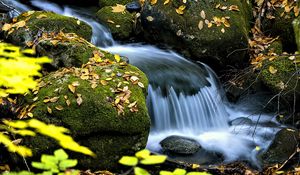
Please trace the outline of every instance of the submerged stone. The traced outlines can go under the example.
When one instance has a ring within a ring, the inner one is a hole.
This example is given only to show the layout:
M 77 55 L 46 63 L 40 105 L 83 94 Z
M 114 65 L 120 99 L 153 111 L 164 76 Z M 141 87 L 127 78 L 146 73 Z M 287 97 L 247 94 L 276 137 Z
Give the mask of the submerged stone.
M 189 155 L 190 154 L 194 154 L 198 151 L 200 150 L 201 146 L 197 141 L 192 139 L 180 136 L 178 136 L 172 135 L 174 136 L 170 136 L 161 141 L 160 144 L 161 145 L 164 152 L 169 152 L 173 153 Z

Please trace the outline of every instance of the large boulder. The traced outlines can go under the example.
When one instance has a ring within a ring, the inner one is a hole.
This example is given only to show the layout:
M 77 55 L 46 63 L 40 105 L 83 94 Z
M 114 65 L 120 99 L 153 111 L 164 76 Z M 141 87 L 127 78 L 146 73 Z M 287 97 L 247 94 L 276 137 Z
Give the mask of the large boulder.
M 288 11 L 285 7 L 290 5 L 271 6 L 273 7 L 267 11 L 267 17 L 269 14 L 274 17 L 268 18 L 269 17 L 263 18 L 262 25 L 264 33 L 273 37 L 275 37 L 279 36 L 279 40 L 282 42 L 284 51 L 293 52 L 297 49 L 296 48 L 295 37 L 292 23 L 296 16 L 294 9 L 295 6 L 298 6 L 298 11 L 299 9 L 300 2 L 298 1 L 299 2 L 294 1 L 294 6 L 290 6 Z M 278 2 L 281 3 L 283 2 Z
M 275 135 L 275 137 L 273 141 L 267 150 L 259 155 L 264 167 L 272 166 L 279 163 L 283 163 L 284 161 L 288 160 L 291 155 L 295 153 L 297 148 L 299 136 L 298 135 L 298 131 L 291 129 L 286 128 L 281 130 Z
M 300 51 L 300 17 L 299 17 L 293 21 L 294 30 L 295 38 L 298 48 L 299 53 Z
M 297 61 L 298 58 L 294 57 L 279 56 L 274 59 L 275 60 L 269 61 L 271 60 L 265 60 L 262 67 L 260 72 L 259 77 L 263 84 L 275 95 L 279 95 L 280 99 L 280 101 L 291 106 L 295 106 L 294 102 L 299 103 L 300 91 L 300 84 L 298 83 L 299 79 L 299 73 L 298 75 L 299 70 L 296 68 L 300 66 L 300 65 Z M 277 101 L 277 97 L 275 100 Z
M 96 15 L 97 19 L 102 23 L 106 25 L 110 30 L 113 36 L 117 39 L 122 40 L 130 38 L 131 34 L 133 34 L 134 30 L 134 21 L 135 15 L 131 13 L 130 14 L 127 10 L 123 9 L 124 11 L 117 12 L 113 12 L 113 7 L 111 6 L 107 6 L 102 8 L 96 13 Z
M 146 39 L 153 42 L 160 42 L 169 45 L 190 57 L 191 59 L 203 61 L 207 63 L 211 66 L 230 64 L 233 65 L 242 65 L 246 54 L 248 42 L 248 34 L 250 27 L 249 23 L 251 19 L 251 8 L 249 2 L 246 0 L 231 0 L 223 1 L 219 0 L 211 1 L 189 1 L 185 2 L 178 0 L 171 1 L 165 5 L 163 1 L 158 1 L 153 5 L 147 0 L 143 8 L 141 16 L 142 28 L 143 26 Z
M 65 33 L 75 33 L 79 36 L 89 41 L 92 35 L 92 28 L 86 23 L 75 18 L 65 16 L 53 13 L 54 12 L 33 11 L 29 11 L 20 15 L 13 20 L 11 24 L 7 24 L 8 29 L 4 31 L 6 38 L 12 43 L 18 45 L 28 46 L 37 41 L 38 38 L 42 37 L 42 33 L 58 33 L 61 31 Z
M 90 148 L 97 155 L 96 159 L 72 153 L 70 156 L 79 160 L 79 165 L 86 169 L 90 168 L 95 169 L 110 169 L 115 168 L 118 164 L 118 159 L 125 155 L 132 154 L 145 147 L 150 127 L 150 120 L 146 106 L 145 98 L 147 91 L 148 82 L 146 76 L 137 68 L 122 61 L 115 60 L 113 55 L 98 50 L 93 59 L 81 68 L 64 68 L 50 74 L 42 78 L 37 89 L 23 99 L 24 108 L 29 105 L 34 105 L 34 108 L 30 110 L 34 117 L 42 121 L 69 128 L 73 138 L 81 144 Z M 39 155 L 42 153 L 52 153 L 58 146 L 51 141 L 44 137 L 35 137 L 29 140 L 25 139 L 24 144 L 29 146 L 33 151 L 34 155 Z

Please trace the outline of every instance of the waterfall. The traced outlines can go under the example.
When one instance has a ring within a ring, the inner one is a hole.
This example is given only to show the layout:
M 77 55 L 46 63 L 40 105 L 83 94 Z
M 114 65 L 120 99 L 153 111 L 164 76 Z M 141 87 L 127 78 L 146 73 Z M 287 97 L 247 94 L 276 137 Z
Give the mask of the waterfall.
M 108 29 L 75 9 L 66 6 L 62 7 L 44 0 L 30 0 L 32 5 L 41 9 L 53 11 L 57 13 L 78 18 L 86 22 L 92 26 L 93 30 L 93 35 L 92 42 L 103 49 L 112 53 L 116 53 L 129 58 L 129 62 L 142 70 L 148 77 L 150 84 L 148 90 L 147 104 L 152 121 L 152 126 L 148 142 L 147 147 L 153 151 L 161 152 L 161 148 L 159 142 L 168 136 L 173 135 L 187 136 L 198 141 L 205 150 L 218 152 L 224 155 L 225 161 L 233 161 L 237 159 L 249 160 L 255 162 L 257 152 L 255 148 L 258 146 L 262 149 L 266 149 L 270 143 L 274 135 L 278 131 L 278 127 L 265 127 L 259 123 L 273 121 L 269 114 L 253 114 L 246 110 L 247 103 L 234 104 L 229 104 L 224 97 L 222 89 L 214 72 L 207 66 L 203 64 L 196 64 L 171 51 L 163 50 L 153 46 L 140 44 L 128 44 L 120 45 L 114 41 Z M 246 117 L 251 120 L 254 124 L 245 124 L 229 125 L 228 122 L 240 117 Z M 13 0 L 14 3 L 19 1 Z

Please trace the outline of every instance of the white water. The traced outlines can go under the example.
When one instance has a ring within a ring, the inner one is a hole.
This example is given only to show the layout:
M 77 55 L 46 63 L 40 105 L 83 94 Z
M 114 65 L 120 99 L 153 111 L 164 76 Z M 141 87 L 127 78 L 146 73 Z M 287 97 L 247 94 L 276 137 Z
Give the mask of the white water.
M 215 75 L 206 65 L 198 65 L 188 61 L 176 53 L 159 49 L 153 46 L 137 44 L 125 45 L 117 45 L 106 28 L 92 20 L 82 16 L 69 7 L 60 7 L 55 4 L 40 0 L 32 0 L 32 5 L 45 10 L 50 10 L 65 15 L 74 16 L 90 24 L 93 28 L 93 37 L 92 42 L 103 49 L 129 58 L 130 63 L 138 67 L 147 74 L 151 85 L 148 90 L 149 94 L 147 98 L 148 109 L 152 119 L 152 127 L 147 146 L 150 150 L 160 152 L 161 148 L 159 144 L 160 141 L 170 135 L 179 135 L 192 138 L 198 141 L 204 149 L 211 151 L 216 151 L 221 153 L 225 156 L 225 161 L 233 161 L 238 159 L 249 160 L 256 163 L 256 157 L 257 152 L 255 148 L 257 145 L 262 149 L 267 148 L 278 128 L 276 127 L 267 127 L 260 125 L 261 121 L 266 122 L 271 121 L 272 117 L 266 114 L 256 115 L 247 112 L 247 103 L 235 104 L 228 104 L 222 96 L 222 91 Z M 231 126 L 227 122 L 239 117 L 249 117 L 253 122 L 253 124 L 242 124 Z

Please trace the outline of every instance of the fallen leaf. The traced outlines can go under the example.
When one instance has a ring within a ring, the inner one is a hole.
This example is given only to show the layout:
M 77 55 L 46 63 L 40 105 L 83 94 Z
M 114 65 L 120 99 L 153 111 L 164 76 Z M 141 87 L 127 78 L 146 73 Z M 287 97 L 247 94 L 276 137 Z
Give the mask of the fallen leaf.
M 198 24 L 199 31 L 200 30 L 204 29 L 203 28 L 203 21 L 201 19 Z
M 52 114 L 52 109 L 49 107 L 47 107 L 47 112 L 51 114 Z
M 201 18 L 204 19 L 206 18 L 206 15 L 204 11 L 202 10 L 200 13 Z
M 23 20 L 20 21 L 12 25 L 12 27 L 16 27 L 18 29 L 24 27 L 26 24 L 27 23 Z
M 176 10 L 176 14 L 177 13 L 181 15 L 185 14 L 184 13 L 184 11 L 186 7 L 185 5 L 183 5 L 179 6 Z
M 151 16 L 147 16 L 146 19 L 151 22 L 155 19 Z
M 39 19 L 43 18 L 47 18 L 47 15 L 43 14 L 38 15 L 36 18 Z
M 82 24 L 81 23 L 80 19 L 79 21 L 78 19 L 76 23 L 78 24 L 76 25 L 78 25 Z
M 171 1 L 169 0 L 165 0 L 164 3 L 165 6 L 167 4 Z
M 107 22 L 113 24 L 115 24 L 115 22 L 109 19 L 108 18 Z
M 81 94 L 77 94 L 78 97 L 77 97 L 76 101 L 79 107 L 82 103 L 83 101 L 83 100 L 81 96 Z
M 73 93 L 75 93 L 76 87 L 74 87 L 74 86 L 70 84 L 71 85 L 68 85 L 69 90 Z
M 222 33 L 225 33 L 225 29 L 223 27 L 221 30 Z
M 112 12 L 115 13 L 121 13 L 125 11 L 126 7 L 124 5 L 116 4 L 117 5 L 112 7 Z
M 54 97 L 49 100 L 49 101 L 53 103 L 57 102 L 59 98 L 60 97 Z
M 153 5 L 155 5 L 157 2 L 157 0 L 150 0 L 150 4 Z
M 27 112 L 27 116 L 31 117 L 32 118 L 33 117 L 33 113 L 29 112 L 28 114 Z
M 237 5 L 231 5 L 229 8 L 230 11 L 240 11 Z
M 138 86 L 142 88 L 144 88 L 144 84 L 140 82 L 138 82 Z
M 12 27 L 12 25 L 7 23 L 5 23 L 2 28 L 3 31 L 7 31 L 11 29 Z
M 114 57 L 117 62 L 121 62 L 119 61 L 121 60 L 120 55 L 116 54 L 115 53 Z
M 55 105 L 55 109 L 59 111 L 63 110 L 64 108 L 60 105 L 56 106 Z
M 76 87 L 80 85 L 81 84 L 77 81 L 73 82 L 72 81 L 72 86 Z
M 275 74 L 277 71 L 278 70 L 273 67 L 274 66 L 269 66 L 269 71 L 271 74 Z
M 105 80 L 100 80 L 100 83 L 103 85 L 107 85 L 109 83 Z
M 71 103 L 70 100 L 67 99 L 66 102 L 67 106 L 70 106 Z

